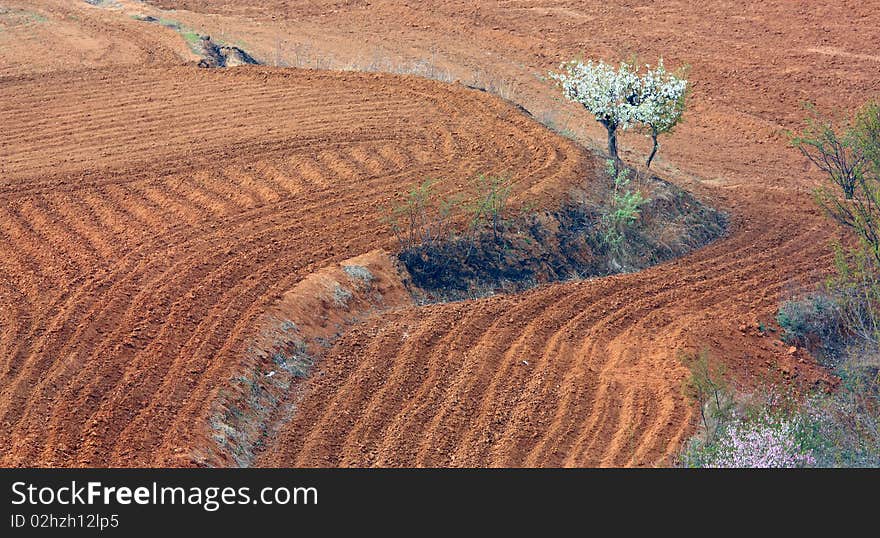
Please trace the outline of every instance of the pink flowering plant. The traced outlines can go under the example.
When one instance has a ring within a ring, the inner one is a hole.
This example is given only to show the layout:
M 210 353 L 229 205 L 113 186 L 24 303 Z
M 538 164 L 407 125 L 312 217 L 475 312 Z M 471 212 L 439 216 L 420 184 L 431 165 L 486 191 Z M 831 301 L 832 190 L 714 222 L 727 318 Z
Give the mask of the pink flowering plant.
M 682 456 L 682 463 L 689 467 L 726 468 L 787 468 L 810 467 L 817 465 L 816 451 L 820 448 L 817 440 L 818 424 L 812 421 L 808 415 L 798 413 L 790 416 L 765 410 L 758 416 L 737 418 L 719 428 L 713 440 L 693 439 Z
M 866 380 L 872 386 L 864 387 L 858 379 L 848 378 L 839 370 L 843 384 L 835 391 L 827 394 L 820 392 L 804 399 L 772 389 L 755 398 L 740 411 L 726 416 L 711 432 L 704 431 L 690 440 L 680 457 L 680 463 L 687 467 L 722 468 L 868 467 L 880 467 L 880 419 L 877 412 L 876 377 Z
M 817 462 L 815 452 L 821 449 L 821 422 L 818 417 L 804 412 L 802 406 L 794 396 L 771 389 L 759 392 L 747 402 L 735 403 L 732 388 L 725 381 L 726 373 L 722 364 L 710 358 L 707 350 L 695 355 L 681 357 L 692 373 L 684 388 L 685 392 L 699 405 L 702 431 L 688 443 L 680 458 L 682 464 L 687 467 L 732 468 L 786 468 L 814 466 Z

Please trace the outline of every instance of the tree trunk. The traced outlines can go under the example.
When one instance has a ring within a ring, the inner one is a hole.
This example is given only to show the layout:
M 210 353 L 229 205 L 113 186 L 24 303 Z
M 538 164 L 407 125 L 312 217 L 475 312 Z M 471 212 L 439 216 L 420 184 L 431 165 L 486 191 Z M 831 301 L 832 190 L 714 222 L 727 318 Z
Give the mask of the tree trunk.
M 646 168 L 650 168 L 650 166 L 659 148 L 658 138 L 658 134 L 656 131 L 652 131 L 652 137 L 653 145 L 652 150 L 647 160 L 646 164 Z
M 605 127 L 606 127 L 608 136 L 608 150 L 610 158 L 614 161 L 615 173 L 619 168 L 620 159 L 618 154 L 617 137 L 617 125 L 609 122 L 602 122 Z
M 851 200 L 853 199 L 856 186 L 856 180 L 847 177 L 846 181 L 842 181 L 842 187 L 846 200 Z

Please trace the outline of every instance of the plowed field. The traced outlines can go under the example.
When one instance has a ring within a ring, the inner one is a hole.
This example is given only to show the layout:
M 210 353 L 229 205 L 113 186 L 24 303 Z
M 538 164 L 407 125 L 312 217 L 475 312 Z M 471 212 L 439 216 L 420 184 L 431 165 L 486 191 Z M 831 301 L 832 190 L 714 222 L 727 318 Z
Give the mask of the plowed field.
M 376 209 L 425 176 L 445 178 L 442 189 L 457 192 L 466 178 L 479 171 L 512 171 L 519 195 L 549 204 L 596 174 L 597 158 L 493 96 L 454 85 L 390 75 L 255 68 L 200 70 L 179 65 L 192 57 L 183 40 L 171 30 L 133 20 L 126 11 L 44 0 L 23 6 L 43 13 L 0 33 L 0 174 L 0 463 L 7 465 L 192 465 L 194 452 L 213 441 L 206 420 L 219 389 L 234 375 L 262 314 L 306 276 L 336 261 L 394 244 Z M 150 3 L 192 11 L 167 12 L 192 27 L 239 37 L 267 62 L 278 39 L 308 36 L 313 46 L 353 60 L 373 45 L 409 57 L 437 53 L 449 68 L 481 69 L 517 83 L 515 99 L 533 110 L 554 107 L 553 94 L 536 76 L 580 51 L 600 57 L 624 49 L 692 64 L 693 96 L 687 122 L 664 146 L 659 168 L 670 178 L 732 214 L 729 236 L 695 253 L 635 274 L 546 286 L 518 295 L 395 310 L 360 323 L 329 350 L 313 376 L 305 382 L 295 412 L 261 454 L 258 465 L 582 466 L 667 464 L 695 425 L 695 408 L 682 396 L 680 352 L 705 347 L 728 364 L 743 388 L 764 377 L 811 384 L 825 375 L 803 355 L 752 329 L 754 321 L 771 322 L 779 300 L 794 287 L 814 283 L 829 263 L 827 241 L 835 234 L 807 196 L 818 175 L 787 147 L 780 130 L 796 124 L 801 99 L 849 108 L 880 92 L 880 60 L 869 44 L 880 40 L 877 6 L 860 3 L 756 3 L 745 6 L 713 1 L 616 6 L 570 2 L 441 2 L 405 6 L 395 2 L 267 2 L 257 11 L 242 1 L 159 1 Z M 59 57 L 41 53 L 20 38 L 37 31 L 64 40 Z M 52 25 L 72 24 L 70 33 L 52 32 Z M 158 11 L 126 0 L 124 8 Z
M 522 191 L 545 192 L 586 174 L 593 161 L 571 142 L 550 134 L 510 106 L 479 92 L 418 80 L 369 75 L 258 70 L 227 72 L 190 69 L 138 69 L 90 71 L 5 81 L 0 90 L 3 117 L 0 252 L 2 283 L 2 451 L 4 464 L 74 465 L 78 464 L 163 463 L 162 456 L 193 441 L 193 425 L 247 341 L 258 313 L 305 275 L 327 263 L 391 244 L 387 233 L 376 233 L 379 206 L 411 183 L 413 175 L 460 178 L 482 169 L 513 166 Z

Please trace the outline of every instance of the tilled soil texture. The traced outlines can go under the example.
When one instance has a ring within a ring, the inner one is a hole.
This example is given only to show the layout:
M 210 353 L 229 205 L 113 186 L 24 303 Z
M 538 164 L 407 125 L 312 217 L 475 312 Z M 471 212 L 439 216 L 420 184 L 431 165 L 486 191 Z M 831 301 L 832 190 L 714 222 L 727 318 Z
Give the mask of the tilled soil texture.
M 0 454 L 4 465 L 188 465 L 191 449 L 208 442 L 206 414 L 216 390 L 230 378 L 262 311 L 310 272 L 393 242 L 379 210 L 421 177 L 447 178 L 439 187 L 452 193 L 477 171 L 512 169 L 518 195 L 540 199 L 595 173 L 596 161 L 572 142 L 552 134 L 513 107 L 481 92 L 411 77 L 248 68 L 209 70 L 182 67 L 102 69 L 7 80 L 0 86 L 0 114 L 5 120 L 0 138 L 0 356 L 3 360 L 0 387 Z
M 550 68 L 579 53 L 608 59 L 635 51 L 651 63 L 662 53 L 670 65 L 690 63 L 693 89 L 686 123 L 664 143 L 657 166 L 663 174 L 732 213 L 729 236 L 694 254 L 640 273 L 544 287 L 519 295 L 401 310 L 362 324 L 327 352 L 290 421 L 257 462 L 267 465 L 648 465 L 668 463 L 695 426 L 695 409 L 681 394 L 680 352 L 708 347 L 748 389 L 758 378 L 810 383 L 821 376 L 800 351 L 792 354 L 771 334 L 760 332 L 788 290 L 814 283 L 830 263 L 827 243 L 835 231 L 813 206 L 808 194 L 818 177 L 786 143 L 782 130 L 799 122 L 801 100 L 850 109 L 879 92 L 880 11 L 874 2 L 531 2 L 273 2 L 161 0 L 178 21 L 243 48 L 265 63 L 360 66 L 385 53 L 406 59 L 435 58 L 440 69 L 479 74 L 474 83 L 514 89 L 514 99 L 537 113 L 559 109 L 565 125 L 600 142 L 602 133 L 584 113 L 560 103 L 542 78 Z M 595 163 L 567 141 L 548 133 L 488 96 L 410 79 L 318 73 L 280 73 L 255 69 L 207 74 L 181 69 L 108 69 L 31 78 L 22 63 L 4 71 L 0 92 L 4 128 L 0 134 L 0 260 L 0 359 L 0 449 L 3 463 L 35 465 L 188 465 L 194 449 L 211 441 L 206 418 L 217 387 L 228 381 L 262 311 L 310 272 L 390 242 L 374 209 L 421 175 L 458 178 L 497 166 L 512 171 L 526 196 L 553 193 L 594 173 Z M 127 19 L 179 47 L 162 64 L 187 58 L 184 41 L 168 29 Z M 85 65 L 119 64 L 118 55 L 108 54 Z M 126 13 L 89 7 L 103 21 Z M 50 70 L 38 54 L 33 72 Z M 630 135 L 622 140 L 628 149 L 642 142 Z
M 636 274 L 540 289 L 520 296 L 413 309 L 372 321 L 344 338 L 325 360 L 326 375 L 314 379 L 292 422 L 264 456 L 264 465 L 667 465 L 695 426 L 695 409 L 681 394 L 681 382 L 687 375 L 677 356 L 705 347 L 728 366 L 745 391 L 764 381 L 815 379 L 801 350 L 791 354 L 773 333 L 756 330 L 771 325 L 780 299 L 814 284 L 830 264 L 828 242 L 836 231 L 814 206 L 808 193 L 820 177 L 788 144 L 783 130 L 799 125 L 804 100 L 849 111 L 880 91 L 880 60 L 873 44 L 880 41 L 880 17 L 875 3 L 841 2 L 523 2 L 273 2 L 267 15 L 241 1 L 159 0 L 154 3 L 193 11 L 179 16 L 215 28 L 240 31 L 256 55 L 268 62 L 389 68 L 421 59 L 477 84 L 502 90 L 544 120 L 589 136 L 601 148 L 603 132 L 584 112 L 562 104 L 542 77 L 559 63 L 576 55 L 614 59 L 635 53 L 651 64 L 662 54 L 668 65 L 690 64 L 691 96 L 685 124 L 665 140 L 657 166 L 666 176 L 732 212 L 730 237 L 683 259 Z M 628 134 L 623 140 L 627 158 L 636 161 L 645 155 L 644 139 Z
M 665 464 L 692 430 L 696 411 L 681 390 L 688 371 L 679 362 L 681 352 L 706 348 L 733 365 L 732 373 L 772 381 L 799 379 L 809 384 L 823 378 L 801 353 L 793 354 L 777 339 L 759 332 L 757 322 L 737 321 L 770 310 L 788 280 L 799 278 L 825 255 L 825 245 L 808 245 L 796 239 L 801 225 L 777 218 L 771 238 L 763 227 L 740 221 L 731 240 L 722 240 L 684 258 L 633 274 L 544 287 L 524 294 L 402 310 L 360 326 L 344 337 L 324 362 L 323 376 L 312 378 L 310 389 L 276 444 L 265 451 L 264 464 L 306 466 L 622 466 Z M 798 217 L 808 219 L 812 215 L 799 210 Z M 777 282 L 764 283 L 771 273 Z
M 180 63 L 197 58 L 187 48 L 180 37 L 164 29 L 139 22 L 118 12 L 91 5 L 82 0 L 4 0 L 0 5 L 0 80 L 8 76 L 114 65 L 152 65 Z

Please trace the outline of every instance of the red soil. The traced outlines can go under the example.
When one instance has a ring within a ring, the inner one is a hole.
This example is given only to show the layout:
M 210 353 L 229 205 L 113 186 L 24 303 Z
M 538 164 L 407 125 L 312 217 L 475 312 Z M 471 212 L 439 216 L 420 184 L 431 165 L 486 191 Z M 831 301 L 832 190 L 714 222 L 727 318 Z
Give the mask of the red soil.
M 115 12 L 91 6 L 80 0 L 7 0 L 0 7 L 0 79 L 10 75 L 72 70 L 84 67 L 95 67 L 115 65 L 148 65 L 177 63 L 193 57 L 173 34 L 159 27 L 144 24 Z
M 34 9 L 76 11 L 78 31 L 113 44 L 115 53 L 93 55 L 75 34 L 64 38 L 67 71 L 0 31 L 1 58 L 23 58 L 0 75 L 0 370 L 0 462 L 7 465 L 179 465 L 229 462 L 196 459 L 212 441 L 207 423 L 213 400 L 239 368 L 263 316 L 285 292 L 320 267 L 393 243 L 375 208 L 425 176 L 442 177 L 451 192 L 476 171 L 511 170 L 520 195 L 549 203 L 595 172 L 596 159 L 487 94 L 413 78 L 264 69 L 208 71 L 172 66 L 190 57 L 182 40 L 169 30 L 131 20 L 122 12 L 41 0 Z M 487 72 L 516 83 L 516 99 L 535 112 L 560 107 L 538 75 L 578 52 L 609 58 L 621 50 L 637 51 L 649 62 L 662 52 L 670 65 L 689 62 L 694 89 L 686 124 L 664 144 L 659 167 L 670 178 L 733 214 L 730 236 L 686 257 L 631 275 L 543 287 L 521 295 L 398 310 L 360 324 L 328 352 L 304 390 L 296 412 L 258 462 L 269 465 L 651 465 L 667 463 L 693 429 L 695 408 L 681 394 L 680 352 L 707 346 L 747 386 L 762 378 L 810 384 L 824 376 L 802 356 L 742 326 L 771 319 L 781 297 L 794 286 L 812 284 L 829 264 L 827 243 L 834 231 L 807 196 L 817 177 L 786 144 L 780 130 L 796 125 L 802 99 L 849 109 L 880 92 L 875 44 L 880 40 L 880 13 L 872 3 L 678 3 L 488 2 L 272 2 L 162 0 L 151 3 L 192 9 L 172 16 L 207 33 L 239 36 L 259 58 L 271 58 L 280 40 L 304 40 L 341 62 L 365 60 L 374 46 L 405 59 L 437 55 L 449 69 Z M 76 71 L 76 55 L 104 68 Z M 638 149 L 641 141 L 629 136 L 623 142 Z M 152 10 L 122 1 L 127 9 Z
M 5 465 L 66 465 L 181 464 L 173 455 L 208 442 L 201 424 L 215 392 L 230 376 L 257 329 L 258 316 L 305 276 L 326 265 L 393 242 L 377 208 L 393 199 L 417 177 L 467 178 L 478 170 L 513 166 L 518 189 L 527 197 L 550 193 L 591 173 L 592 159 L 570 142 L 551 134 L 509 105 L 480 92 L 418 79 L 342 73 L 248 69 L 228 71 L 181 68 L 116 68 L 6 80 L 0 88 L 4 129 L 0 137 L 0 212 L 0 295 L 3 304 L 0 343 L 3 372 L 0 387 L 0 451 Z M 457 190 L 451 178 L 443 188 Z

